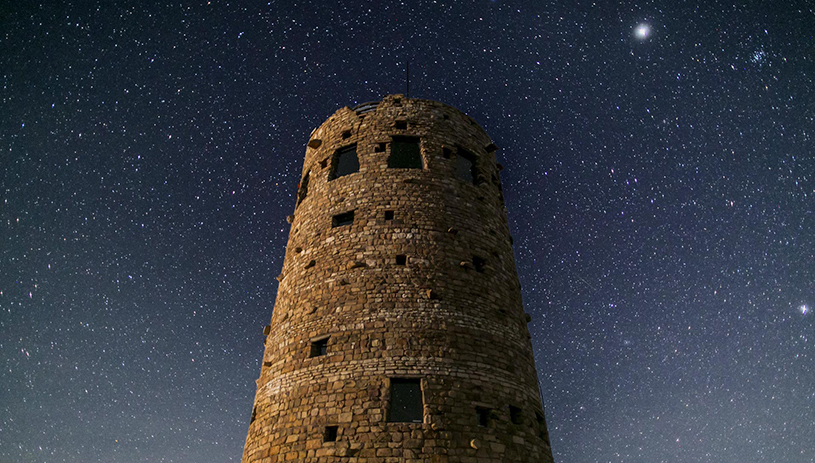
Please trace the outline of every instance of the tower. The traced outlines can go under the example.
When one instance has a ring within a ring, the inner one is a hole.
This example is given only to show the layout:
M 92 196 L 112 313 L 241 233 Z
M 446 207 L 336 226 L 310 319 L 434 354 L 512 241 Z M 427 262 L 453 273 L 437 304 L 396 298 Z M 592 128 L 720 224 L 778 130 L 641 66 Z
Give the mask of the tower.
M 495 155 L 496 146 L 472 118 L 442 103 L 390 95 L 381 101 L 339 110 L 310 135 L 297 199 L 271 324 L 264 329 L 265 349 L 244 455 L 243 463 L 310 462 L 528 462 L 553 462 L 525 315 L 523 309 Z

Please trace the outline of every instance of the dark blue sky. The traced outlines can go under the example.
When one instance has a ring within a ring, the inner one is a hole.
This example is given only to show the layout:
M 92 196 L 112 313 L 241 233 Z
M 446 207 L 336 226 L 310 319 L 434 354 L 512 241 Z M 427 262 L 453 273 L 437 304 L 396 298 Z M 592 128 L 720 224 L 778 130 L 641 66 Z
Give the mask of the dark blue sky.
M 405 91 L 405 64 L 411 62 L 411 96 L 447 102 L 475 118 L 496 141 L 515 249 L 557 463 L 815 462 L 815 326 L 815 169 L 815 10 L 804 2 L 595 2 L 438 1 L 397 4 L 302 1 L 241 6 L 235 3 L 178 2 L 144 6 L 73 1 L 0 5 L 0 360 L 0 462 L 227 462 L 240 460 L 262 355 L 262 327 L 270 320 L 303 155 L 309 132 L 339 108 Z

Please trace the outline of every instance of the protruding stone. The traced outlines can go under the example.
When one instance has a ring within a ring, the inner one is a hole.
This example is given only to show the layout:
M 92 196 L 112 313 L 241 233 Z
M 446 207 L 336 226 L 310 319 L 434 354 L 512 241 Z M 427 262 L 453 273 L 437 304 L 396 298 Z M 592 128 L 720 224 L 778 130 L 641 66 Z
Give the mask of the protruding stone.
M 453 227 L 449 227 L 447 230 L 447 232 L 453 235 L 457 235 L 458 234 L 458 230 L 457 229 Z
M 527 323 L 530 323 L 532 321 L 532 317 L 531 314 L 527 313 L 525 313 L 525 319 Z
M 288 215 L 286 218 L 287 223 L 292 224 L 294 220 L 295 216 L 293 215 Z
M 352 261 L 347 264 L 346 268 L 350 270 L 351 269 L 359 268 L 361 267 L 365 267 L 368 265 L 364 262 L 360 261 Z
M 472 263 L 467 261 L 461 261 L 459 265 L 461 266 L 459 267 L 469 270 L 475 269 Z
M 278 282 L 282 282 L 285 277 L 284 274 L 280 273 L 276 278 Z
M 437 292 L 433 291 L 435 290 L 427 289 L 426 292 L 427 297 L 432 300 L 436 300 L 440 299 L 440 298 Z
M 498 148 L 494 143 L 491 143 L 486 146 L 485 145 L 485 150 L 489 153 L 495 152 Z
M 314 138 L 314 139 L 309 140 L 307 146 L 310 148 L 316 149 L 320 147 L 322 143 L 322 140 Z
M 270 325 L 266 325 L 263 329 L 263 334 L 264 336 L 268 336 L 271 332 L 271 327 Z
M 306 269 L 314 267 L 316 265 L 316 261 L 315 260 L 311 260 L 303 267 Z
M 480 441 L 477 439 L 472 439 L 470 442 L 470 446 L 474 449 L 478 450 L 480 446 Z

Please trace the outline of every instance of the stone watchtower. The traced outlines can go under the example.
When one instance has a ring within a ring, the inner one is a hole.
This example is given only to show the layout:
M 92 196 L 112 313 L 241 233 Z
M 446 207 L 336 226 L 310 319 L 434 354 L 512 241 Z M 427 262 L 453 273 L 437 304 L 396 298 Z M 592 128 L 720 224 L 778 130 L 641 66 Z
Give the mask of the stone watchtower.
M 539 390 L 527 322 L 522 303 L 495 156 L 496 147 L 476 122 L 456 109 L 437 102 L 392 95 L 377 102 L 339 110 L 311 134 L 308 146 L 287 249 L 271 324 L 265 328 L 265 352 L 242 462 L 523 462 L 553 462 Z

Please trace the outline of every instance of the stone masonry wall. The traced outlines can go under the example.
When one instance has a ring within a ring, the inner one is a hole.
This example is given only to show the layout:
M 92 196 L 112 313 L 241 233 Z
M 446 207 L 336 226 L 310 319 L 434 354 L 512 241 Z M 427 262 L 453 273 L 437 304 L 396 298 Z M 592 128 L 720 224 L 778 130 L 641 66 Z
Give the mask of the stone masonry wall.
M 492 141 L 472 119 L 455 109 L 437 102 L 390 95 L 375 105 L 354 109 L 342 108 L 312 133 L 308 144 L 296 209 L 290 218 L 291 230 L 271 324 L 266 330 L 265 352 L 243 459 L 243 463 L 312 462 L 552 462 L 527 326 L 528 318 L 523 309 Z M 392 378 L 420 378 L 423 422 L 389 422 Z M 423 168 L 387 168 L 394 136 L 419 136 Z M 331 179 L 337 150 L 355 143 L 360 171 Z M 465 150 L 476 157 L 477 179 L 468 182 L 456 173 L 457 156 L 467 156 Z M 332 227 L 334 216 L 353 211 L 352 224 Z M 312 351 L 322 342 L 326 353 Z

